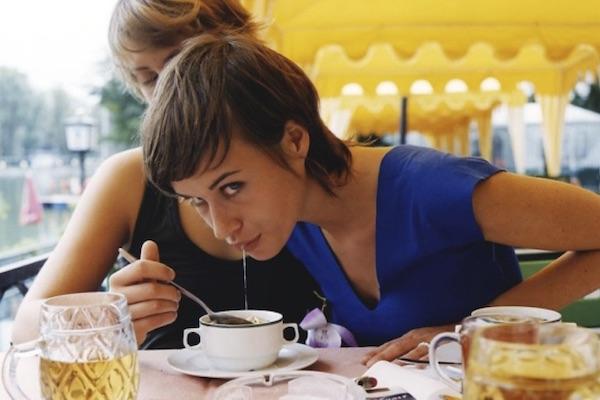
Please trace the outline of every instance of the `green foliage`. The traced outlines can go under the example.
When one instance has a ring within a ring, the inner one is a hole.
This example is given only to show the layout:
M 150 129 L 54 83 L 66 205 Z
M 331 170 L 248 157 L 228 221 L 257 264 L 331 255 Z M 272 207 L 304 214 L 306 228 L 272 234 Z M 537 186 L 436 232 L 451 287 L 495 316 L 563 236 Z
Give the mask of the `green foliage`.
M 45 134 L 40 142 L 40 146 L 45 149 L 59 150 L 63 152 L 67 152 L 65 129 L 65 120 L 69 117 L 73 115 L 73 108 L 72 101 L 67 93 L 62 88 L 57 88 L 52 90 L 44 95 L 44 105 L 43 124 L 45 128 Z
M 590 87 L 590 92 L 587 97 L 583 98 L 576 94 L 571 103 L 578 106 L 595 112 L 600 113 L 600 83 L 595 81 Z
M 15 70 L 7 68 L 0 67 L 0 157 L 22 157 L 25 149 L 22 145 L 23 142 L 33 145 L 35 141 L 32 136 L 35 129 L 37 129 L 38 123 L 39 100 L 31 88 L 25 75 Z
M 106 108 L 111 114 L 111 133 L 104 139 L 123 144 L 129 147 L 138 143 L 138 133 L 141 117 L 146 106 L 139 101 L 126 90 L 122 83 L 116 78 L 111 78 L 100 90 L 100 104 Z
M 64 120 L 71 111 L 71 100 L 63 89 L 55 89 L 47 93 L 39 93 L 33 90 L 24 74 L 12 69 L 0 67 L 0 157 L 19 159 L 24 158 L 36 149 L 42 148 L 60 153 L 66 151 L 64 128 Z
M 42 93 L 33 90 L 24 74 L 12 69 L 0 67 L 0 158 L 18 160 L 25 158 L 38 148 L 58 153 L 67 153 L 64 122 L 73 113 L 73 101 L 63 89 L 58 88 Z M 116 78 L 112 78 L 96 92 L 101 97 L 101 105 L 108 110 L 111 116 L 111 132 L 101 140 L 109 141 L 124 147 L 131 147 L 138 144 L 138 129 L 145 105 L 132 96 Z

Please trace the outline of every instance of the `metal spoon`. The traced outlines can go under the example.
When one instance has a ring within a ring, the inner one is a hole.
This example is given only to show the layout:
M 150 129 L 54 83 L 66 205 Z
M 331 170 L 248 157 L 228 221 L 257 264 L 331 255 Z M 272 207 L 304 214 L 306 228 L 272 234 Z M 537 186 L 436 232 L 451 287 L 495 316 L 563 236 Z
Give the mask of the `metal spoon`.
M 253 323 L 246 319 L 220 312 L 216 313 L 205 303 L 202 300 L 186 289 L 173 281 L 166 281 L 166 283 L 170 284 L 179 290 L 184 295 L 199 305 L 205 310 L 211 321 L 217 324 L 230 325 L 250 325 Z M 124 249 L 119 248 L 118 252 L 124 259 L 130 263 L 137 261 L 138 259 Z

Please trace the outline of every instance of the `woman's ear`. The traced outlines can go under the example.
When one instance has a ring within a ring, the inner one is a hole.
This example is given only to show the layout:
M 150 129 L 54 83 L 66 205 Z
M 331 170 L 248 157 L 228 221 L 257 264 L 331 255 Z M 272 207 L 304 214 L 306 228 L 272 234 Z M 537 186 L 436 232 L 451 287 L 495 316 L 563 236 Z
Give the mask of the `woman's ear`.
M 281 140 L 281 148 L 288 157 L 305 159 L 308 153 L 310 142 L 308 131 L 302 126 L 295 122 L 290 120 L 285 123 L 283 136 Z

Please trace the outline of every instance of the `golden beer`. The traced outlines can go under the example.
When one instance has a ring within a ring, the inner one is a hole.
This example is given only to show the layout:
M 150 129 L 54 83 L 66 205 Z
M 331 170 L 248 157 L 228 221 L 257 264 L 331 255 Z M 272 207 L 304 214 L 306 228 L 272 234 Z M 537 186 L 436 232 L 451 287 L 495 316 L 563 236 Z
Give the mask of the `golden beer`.
M 464 400 L 589 400 L 600 399 L 600 391 L 599 376 L 595 374 L 562 379 L 540 378 L 526 378 L 515 376 L 495 376 L 488 374 L 478 374 L 477 370 L 472 370 L 464 385 Z
M 598 340 L 593 333 L 574 327 L 546 327 L 521 325 L 523 326 L 498 326 L 485 329 L 474 340 L 473 353 L 470 358 L 464 385 L 464 400 L 589 400 L 600 399 L 600 376 L 598 352 Z
M 136 398 L 139 380 L 139 373 L 136 353 L 132 353 L 122 357 L 104 361 L 77 362 L 73 363 L 48 360 L 42 357 L 40 361 L 40 376 L 42 397 L 46 400 L 131 400 Z

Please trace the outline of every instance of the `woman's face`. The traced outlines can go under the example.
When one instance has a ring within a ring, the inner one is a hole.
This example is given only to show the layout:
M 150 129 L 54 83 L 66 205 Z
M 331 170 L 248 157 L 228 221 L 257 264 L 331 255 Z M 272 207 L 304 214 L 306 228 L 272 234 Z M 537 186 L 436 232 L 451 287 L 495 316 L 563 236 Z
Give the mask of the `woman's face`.
M 163 48 L 151 48 L 138 52 L 133 52 L 129 54 L 129 64 L 137 85 L 143 95 L 145 100 L 149 102 L 151 98 L 159 75 L 167 62 L 179 53 L 180 45 Z
M 189 178 L 171 183 L 175 192 L 192 204 L 204 220 L 212 229 L 215 237 L 222 239 L 240 250 L 245 249 L 248 254 L 257 260 L 265 260 L 277 255 L 286 243 L 301 213 L 303 204 L 304 156 L 288 158 L 289 165 L 298 175 L 285 168 L 259 149 L 234 134 L 228 154 L 220 165 L 205 170 L 201 164 L 196 174 Z

